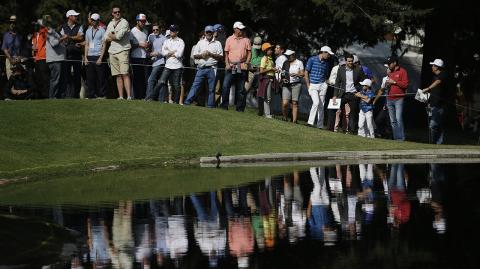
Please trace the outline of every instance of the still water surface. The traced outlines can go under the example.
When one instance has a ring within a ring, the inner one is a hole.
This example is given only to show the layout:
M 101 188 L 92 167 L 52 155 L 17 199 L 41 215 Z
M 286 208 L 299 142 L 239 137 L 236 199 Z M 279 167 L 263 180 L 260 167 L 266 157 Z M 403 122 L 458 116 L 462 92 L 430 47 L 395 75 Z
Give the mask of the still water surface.
M 122 200 L 112 203 L 88 206 L 76 206 L 61 204 L 50 206 L 18 206 L 10 204 L 0 205 L 0 229 L 3 236 L 0 240 L 0 268 L 100 268 L 453 268 L 480 268 L 479 228 L 480 224 L 480 204 L 478 199 L 480 164 L 356 164 L 317 167 L 259 179 L 249 184 L 178 196 L 143 200 Z

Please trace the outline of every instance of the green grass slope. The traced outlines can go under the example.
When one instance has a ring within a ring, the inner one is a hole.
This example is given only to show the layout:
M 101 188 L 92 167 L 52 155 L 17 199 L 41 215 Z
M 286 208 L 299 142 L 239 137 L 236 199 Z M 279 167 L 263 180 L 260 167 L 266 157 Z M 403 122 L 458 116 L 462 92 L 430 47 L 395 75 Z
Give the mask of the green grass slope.
M 0 102 L 0 175 L 15 174 L 39 171 L 70 169 L 78 167 L 124 163 L 161 162 L 178 162 L 195 159 L 202 156 L 214 156 L 218 149 L 224 155 L 247 154 L 274 152 L 299 152 L 337 150 L 376 150 L 432 148 L 436 146 L 416 143 L 402 143 L 386 140 L 368 139 L 325 131 L 285 122 L 258 117 L 253 113 L 239 113 L 232 110 L 208 109 L 201 107 L 171 105 L 154 102 L 107 100 L 43 100 L 33 101 Z

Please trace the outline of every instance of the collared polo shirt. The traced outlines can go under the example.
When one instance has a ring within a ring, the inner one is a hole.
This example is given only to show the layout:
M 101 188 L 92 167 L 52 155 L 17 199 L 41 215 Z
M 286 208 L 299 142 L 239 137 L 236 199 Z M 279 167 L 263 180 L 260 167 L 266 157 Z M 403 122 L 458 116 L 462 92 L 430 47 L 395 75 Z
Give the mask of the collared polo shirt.
M 195 48 L 194 55 L 199 55 L 206 51 L 208 51 L 214 54 L 221 55 L 223 55 L 223 50 L 220 42 L 213 39 L 209 42 L 206 38 L 201 40 L 197 43 L 197 44 Z M 197 61 L 197 66 L 201 68 L 201 67 L 216 66 L 218 61 L 215 59 L 211 57 L 207 58 L 209 59 L 196 59 Z
M 225 48 L 225 52 L 228 52 L 228 59 L 230 63 L 242 63 L 241 66 L 242 69 L 246 70 L 247 66 L 245 63 L 247 59 L 248 51 L 251 51 L 251 44 L 249 39 L 245 37 L 236 37 L 235 35 L 231 35 L 233 36 L 228 37 L 226 41 Z
M 97 29 L 92 28 L 94 27 L 89 27 L 86 32 L 85 37 L 85 39 L 88 45 L 88 50 L 87 55 L 90 56 L 100 56 L 102 47 L 102 45 L 105 33 L 105 29 L 100 27 L 97 27 Z
M 320 60 L 320 57 L 317 55 L 310 57 L 307 62 L 306 69 L 309 73 L 309 75 L 310 83 L 315 84 L 317 84 L 325 82 L 328 78 L 329 65 L 328 61 L 324 60 Z
M 163 34 L 158 35 L 150 34 L 148 38 L 149 41 L 152 45 L 152 52 L 157 52 L 162 53 L 162 48 L 164 43 L 167 39 Z M 165 59 L 162 54 L 162 55 L 155 56 L 152 60 L 154 61 L 152 65 L 153 66 L 165 65 Z
M 8 49 L 11 56 L 19 56 L 20 54 L 22 39 L 20 35 L 20 34 L 11 31 L 7 31 L 3 36 L 2 50 Z

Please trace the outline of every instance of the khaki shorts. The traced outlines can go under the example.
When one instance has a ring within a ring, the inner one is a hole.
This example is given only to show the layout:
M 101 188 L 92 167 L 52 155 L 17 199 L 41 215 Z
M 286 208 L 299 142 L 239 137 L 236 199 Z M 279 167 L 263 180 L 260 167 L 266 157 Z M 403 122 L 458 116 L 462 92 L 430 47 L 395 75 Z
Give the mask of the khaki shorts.
M 283 86 L 282 91 L 282 99 L 285 100 L 291 100 L 297 102 L 298 102 L 301 90 L 302 84 L 303 83 L 295 83 L 289 85 Z
M 110 54 L 109 58 L 110 62 L 111 72 L 112 76 L 123 75 L 128 74 L 129 72 L 129 50 L 127 50 L 114 54 Z

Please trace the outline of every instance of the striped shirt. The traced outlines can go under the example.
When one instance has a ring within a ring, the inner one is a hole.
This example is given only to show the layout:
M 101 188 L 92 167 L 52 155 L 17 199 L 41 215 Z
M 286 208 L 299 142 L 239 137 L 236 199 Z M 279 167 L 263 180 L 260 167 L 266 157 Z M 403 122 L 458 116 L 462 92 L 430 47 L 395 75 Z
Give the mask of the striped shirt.
M 320 60 L 319 56 L 317 55 L 309 58 L 307 62 L 306 69 L 306 70 L 309 74 L 310 83 L 315 84 L 323 83 L 324 82 L 328 79 L 329 63 L 325 60 Z

